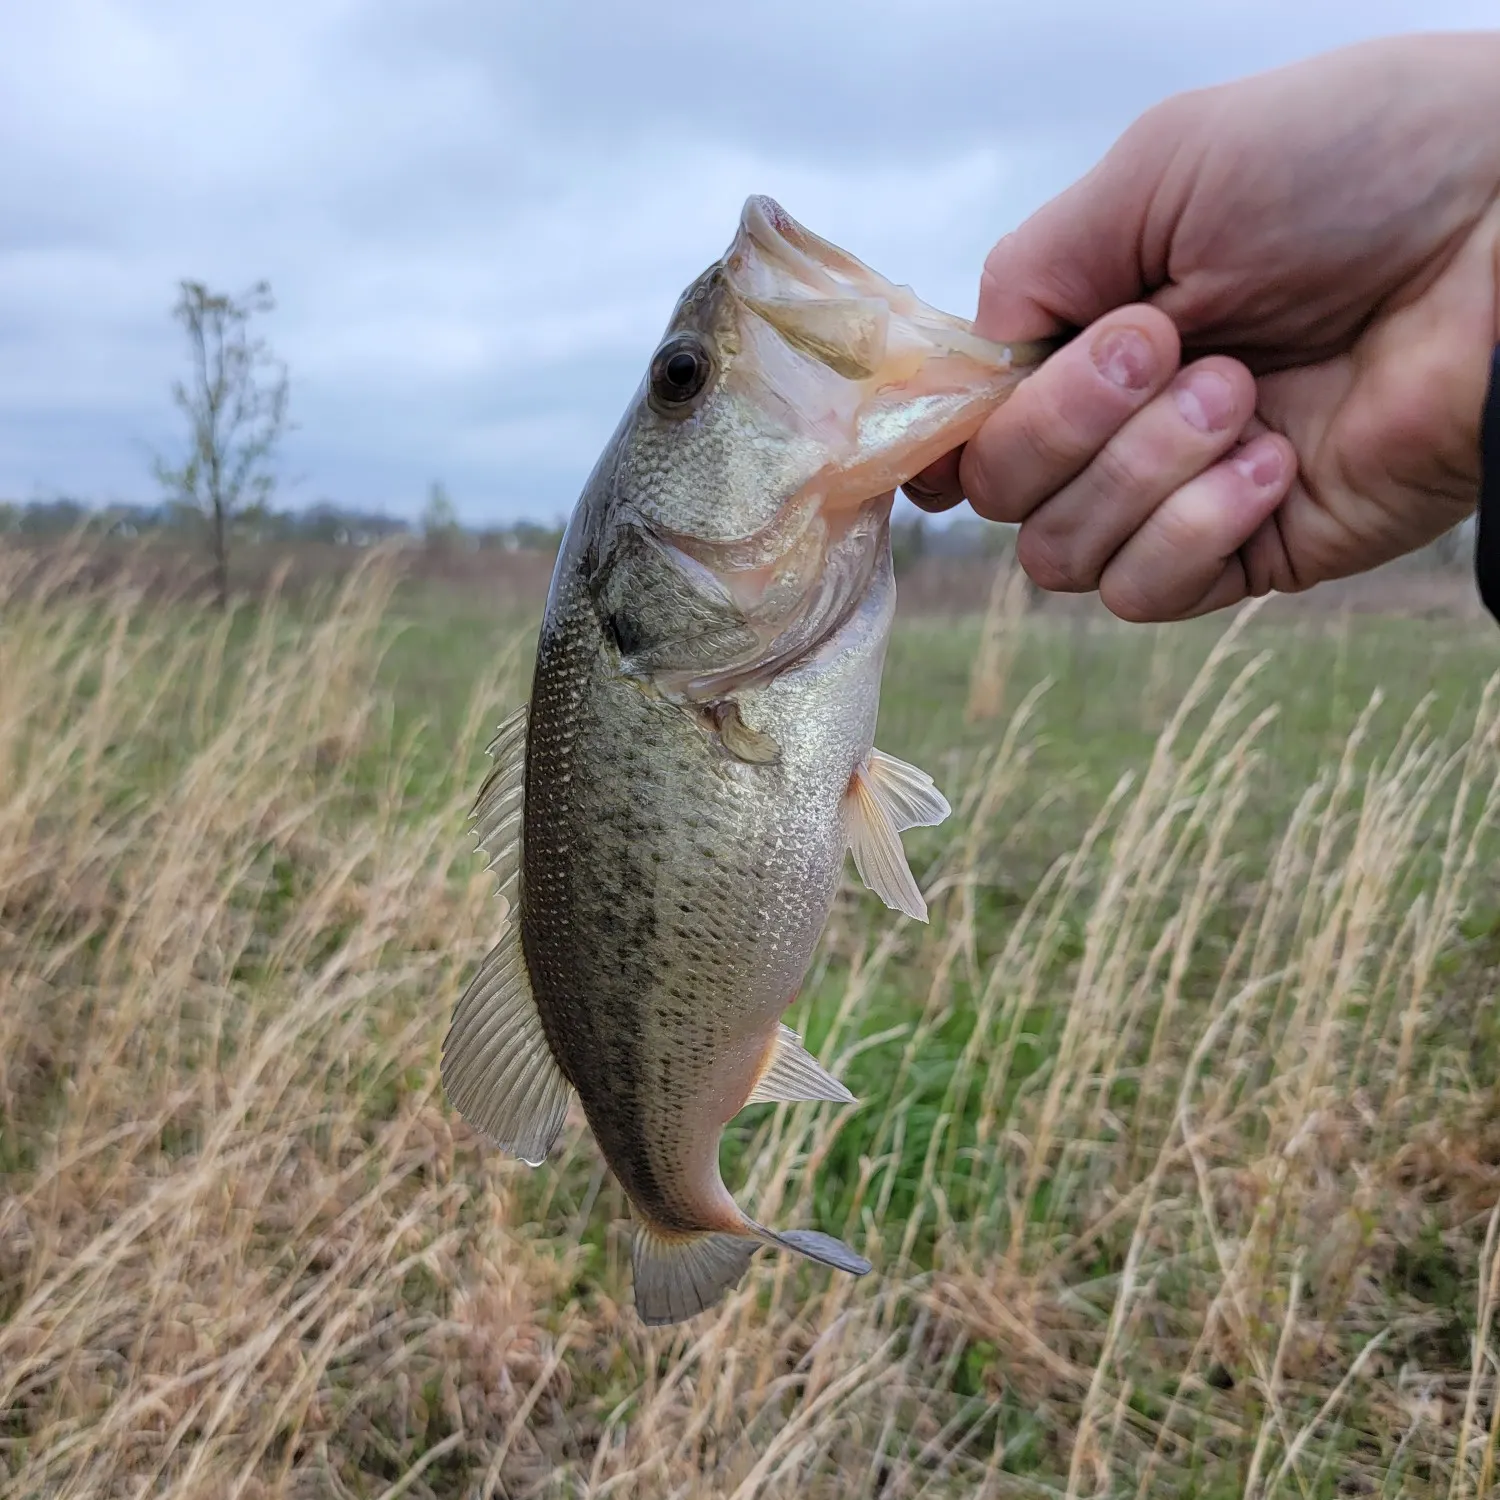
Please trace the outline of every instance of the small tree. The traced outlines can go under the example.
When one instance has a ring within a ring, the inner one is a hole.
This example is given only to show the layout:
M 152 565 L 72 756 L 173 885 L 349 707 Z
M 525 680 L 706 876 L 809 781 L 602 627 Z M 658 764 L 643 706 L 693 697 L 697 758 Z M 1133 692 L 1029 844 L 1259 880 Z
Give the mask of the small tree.
M 218 606 L 224 609 L 228 596 L 228 548 L 234 519 L 265 505 L 275 484 L 271 460 L 285 427 L 288 396 L 287 369 L 249 329 L 250 319 L 275 307 L 268 284 L 260 281 L 241 297 L 212 292 L 203 283 L 183 280 L 173 314 L 186 332 L 192 368 L 188 380 L 174 383 L 173 400 L 188 420 L 190 435 L 187 458 L 179 467 L 157 460 L 156 474 L 175 499 L 199 513 L 209 523 Z
M 455 544 L 460 532 L 455 508 L 443 484 L 436 481 L 430 485 L 428 499 L 423 511 L 422 524 L 425 542 L 429 550 L 439 552 L 451 549 Z

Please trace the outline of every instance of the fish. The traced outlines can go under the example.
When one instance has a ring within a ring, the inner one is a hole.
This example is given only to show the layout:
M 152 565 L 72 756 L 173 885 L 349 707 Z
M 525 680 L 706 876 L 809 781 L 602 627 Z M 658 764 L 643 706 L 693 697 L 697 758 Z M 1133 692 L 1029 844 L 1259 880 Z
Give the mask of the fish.
M 681 1323 L 721 1301 L 764 1246 L 860 1276 L 871 1263 L 835 1237 L 812 1229 L 763 1227 L 739 1208 L 719 1174 L 722 1127 L 747 1105 L 773 1101 L 854 1101 L 782 1019 L 804 980 L 851 855 L 859 877 L 890 909 L 925 922 L 927 909 L 900 842 L 905 829 L 939 824 L 952 810 L 930 775 L 874 747 L 881 676 L 895 603 L 889 524 L 896 488 L 972 435 L 1052 346 L 995 344 L 805 228 L 769 197 L 748 198 L 728 251 L 683 291 L 634 395 L 578 498 L 560 546 L 541 624 L 529 701 L 500 725 L 472 821 L 506 907 L 504 931 L 455 1005 L 440 1068 L 449 1101 L 490 1143 L 536 1167 L 548 1157 L 576 1094 L 597 1145 L 632 1207 L 634 1306 L 646 1325 Z

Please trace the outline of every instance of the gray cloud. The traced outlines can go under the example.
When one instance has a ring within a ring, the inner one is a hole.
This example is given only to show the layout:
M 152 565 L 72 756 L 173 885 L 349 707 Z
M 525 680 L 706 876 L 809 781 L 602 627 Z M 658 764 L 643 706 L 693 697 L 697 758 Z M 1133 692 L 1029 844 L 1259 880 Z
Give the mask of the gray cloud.
M 982 255 L 997 236 L 1086 168 L 1135 114 L 1158 98 L 1378 33 L 1493 23 L 1492 4 L 1370 0 L 1360 8 L 1272 0 L 998 5 L 956 0 L 764 0 L 756 6 L 623 6 L 604 0 L 520 4 L 490 0 L 273 0 L 208 7 L 176 0 L 58 0 L 11 11 L 0 56 L 0 496 L 56 489 L 97 497 L 149 497 L 148 452 L 176 439 L 168 390 L 181 356 L 168 311 L 182 275 L 232 289 L 268 276 L 280 305 L 264 329 L 291 367 L 295 421 L 286 468 L 304 479 L 294 493 L 415 512 L 429 479 L 442 476 L 468 519 L 564 513 L 621 411 L 678 290 L 727 244 L 745 195 L 769 191 L 802 220 L 941 305 L 972 313 Z

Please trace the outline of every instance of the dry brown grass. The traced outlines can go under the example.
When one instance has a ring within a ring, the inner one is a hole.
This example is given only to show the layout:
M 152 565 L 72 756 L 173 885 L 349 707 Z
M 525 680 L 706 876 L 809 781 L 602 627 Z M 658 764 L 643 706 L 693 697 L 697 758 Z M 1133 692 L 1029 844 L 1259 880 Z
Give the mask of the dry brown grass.
M 935 921 L 919 931 L 851 896 L 838 910 L 815 981 L 823 1056 L 867 1083 L 861 1107 L 762 1110 L 732 1185 L 759 1218 L 844 1233 L 877 1263 L 859 1283 L 766 1256 L 723 1310 L 681 1330 L 644 1331 L 631 1316 L 621 1202 L 576 1119 L 561 1157 L 534 1175 L 481 1149 L 441 1096 L 437 1056 L 454 997 L 494 934 L 489 884 L 461 834 L 481 742 L 524 687 L 517 653 L 480 684 L 447 771 L 417 786 L 413 751 L 376 687 L 392 582 L 376 558 L 315 612 L 275 606 L 226 622 L 147 605 L 124 584 L 103 593 L 0 588 L 0 1497 L 614 1496 L 619 1497 L 1403 1494 L 1478 1496 L 1494 1483 L 1500 1415 L 1492 1314 L 1500 1291 L 1500 1109 L 1452 1013 L 1475 1003 L 1474 974 L 1453 957 L 1496 809 L 1496 694 L 1487 695 L 1468 740 L 1445 746 L 1415 719 L 1397 745 L 1365 758 L 1358 735 L 1303 796 L 1260 877 L 1236 839 L 1271 702 L 1239 635 L 1230 630 L 1138 769 L 1015 916 L 999 924 L 984 906 L 1012 836 L 1046 792 L 1028 774 L 1035 697 L 1016 705 L 972 770 L 926 878 Z M 992 713 L 1004 692 L 999 640 L 978 691 Z M 838 1223 L 820 1185 L 843 1163 Z M 1452 1296 L 1416 1295 L 1446 1275 Z

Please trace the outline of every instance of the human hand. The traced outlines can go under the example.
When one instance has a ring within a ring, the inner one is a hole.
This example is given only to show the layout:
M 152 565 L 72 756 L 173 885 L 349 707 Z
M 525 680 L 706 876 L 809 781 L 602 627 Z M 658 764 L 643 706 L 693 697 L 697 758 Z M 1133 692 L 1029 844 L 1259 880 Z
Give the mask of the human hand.
M 1060 592 L 1094 591 L 1125 620 L 1186 619 L 1272 590 L 1290 592 L 1365 570 L 1428 543 L 1474 510 L 1479 487 L 1479 417 L 1500 315 L 1500 33 L 1386 39 L 1166 102 L 1141 117 L 1092 172 L 995 247 L 984 268 L 976 330 L 995 339 L 1020 340 L 1085 329 L 1022 384 L 963 450 L 937 462 L 905 490 L 924 509 L 944 510 L 966 496 L 980 516 L 1020 524 L 1018 558 L 1039 586 Z

